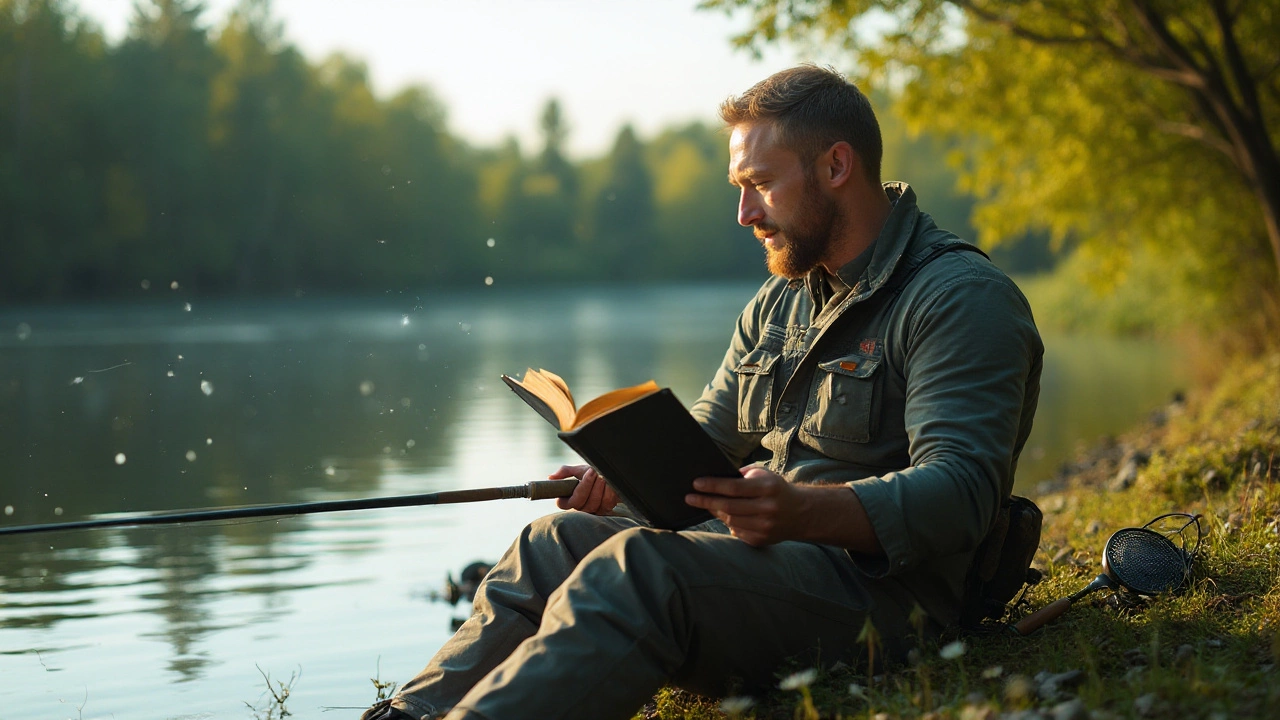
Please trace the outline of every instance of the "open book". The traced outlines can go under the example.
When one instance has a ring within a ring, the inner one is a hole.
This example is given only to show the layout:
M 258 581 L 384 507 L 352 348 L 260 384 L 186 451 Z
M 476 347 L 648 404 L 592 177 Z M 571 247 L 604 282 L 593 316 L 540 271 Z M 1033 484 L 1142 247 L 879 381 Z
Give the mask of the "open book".
M 662 389 L 652 381 L 631 387 L 611 391 L 578 408 L 565 381 L 549 371 L 528 369 L 521 381 L 503 374 L 502 379 L 513 391 L 559 431 L 558 436 L 603 476 L 629 509 L 657 528 L 680 530 L 711 518 L 706 511 L 686 505 L 683 497 L 692 491 L 692 479 L 705 476 L 736 477 L 741 474 L 668 388 Z

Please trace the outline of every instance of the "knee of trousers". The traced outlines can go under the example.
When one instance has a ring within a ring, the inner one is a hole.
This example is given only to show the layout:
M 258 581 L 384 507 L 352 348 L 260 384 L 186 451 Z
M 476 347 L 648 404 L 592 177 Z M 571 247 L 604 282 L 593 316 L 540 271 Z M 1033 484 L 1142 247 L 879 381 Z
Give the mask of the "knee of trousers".
M 582 557 L 622 529 L 618 518 L 597 516 L 589 513 L 568 511 L 550 514 L 536 519 L 527 526 L 522 534 L 525 541 L 536 546 L 549 543 L 560 549 L 568 549 L 571 554 Z
M 631 598 L 650 608 L 667 604 L 678 598 L 687 586 L 688 573 L 695 570 L 691 567 L 691 543 L 678 533 L 661 531 L 643 527 L 632 527 L 614 534 L 583 559 L 575 576 L 575 581 L 594 591 L 612 595 L 619 592 L 626 592 Z

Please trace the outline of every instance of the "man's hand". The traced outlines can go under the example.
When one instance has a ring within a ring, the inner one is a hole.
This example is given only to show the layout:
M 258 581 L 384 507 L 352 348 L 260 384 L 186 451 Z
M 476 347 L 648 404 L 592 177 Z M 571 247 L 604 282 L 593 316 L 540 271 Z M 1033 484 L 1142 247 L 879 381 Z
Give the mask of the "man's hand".
M 728 526 L 733 535 L 753 546 L 764 546 L 785 540 L 800 539 L 798 524 L 802 522 L 807 510 L 807 504 L 801 488 L 793 485 L 777 474 L 756 466 L 742 468 L 743 477 L 737 478 L 722 478 L 706 477 L 693 480 L 698 493 L 686 495 L 686 504 L 709 511 Z
M 547 477 L 552 480 L 573 477 L 579 478 L 579 483 L 570 497 L 557 499 L 557 505 L 562 509 L 574 509 L 597 515 L 609 515 L 614 506 L 618 504 L 619 498 L 598 473 L 588 465 L 567 466 L 563 466 Z
M 699 478 L 694 481 L 695 492 L 686 496 L 686 504 L 709 511 L 728 526 L 733 535 L 753 546 L 763 546 L 787 540 L 797 540 L 835 545 L 866 554 L 879 554 L 883 552 L 861 502 L 850 488 L 844 485 L 821 486 L 792 484 L 776 473 L 757 466 L 742 468 L 742 478 Z

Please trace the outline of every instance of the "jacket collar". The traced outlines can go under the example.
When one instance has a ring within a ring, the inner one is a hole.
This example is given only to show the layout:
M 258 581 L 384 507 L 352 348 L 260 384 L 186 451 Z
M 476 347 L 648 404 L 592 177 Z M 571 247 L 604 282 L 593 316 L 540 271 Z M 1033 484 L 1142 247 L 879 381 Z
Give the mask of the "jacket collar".
M 849 277 L 841 267 L 840 278 L 853 288 L 842 305 L 862 300 L 871 295 L 888 281 L 910 245 L 920 215 L 914 191 L 907 183 L 892 181 L 883 183 L 882 187 L 893 205 L 890 214 L 871 248 L 872 257 L 860 277 Z M 813 269 L 805 280 L 810 289 L 818 287 L 817 283 L 826 283 L 825 271 L 821 267 Z

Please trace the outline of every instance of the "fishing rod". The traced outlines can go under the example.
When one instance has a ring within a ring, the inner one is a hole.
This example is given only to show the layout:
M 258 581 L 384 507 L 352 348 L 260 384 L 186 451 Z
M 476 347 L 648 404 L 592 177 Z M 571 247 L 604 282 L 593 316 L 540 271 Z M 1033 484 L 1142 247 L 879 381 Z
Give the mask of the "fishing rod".
M 389 497 L 267 505 L 258 505 L 154 514 L 138 514 L 69 522 L 7 527 L 0 527 L 0 536 L 110 527 L 150 525 L 295 515 L 366 509 L 462 503 L 518 498 L 528 498 L 533 500 L 569 497 L 579 483 L 576 477 L 561 480 L 534 481 L 524 485 L 449 491 Z

